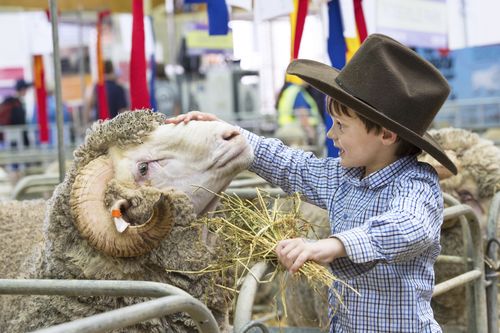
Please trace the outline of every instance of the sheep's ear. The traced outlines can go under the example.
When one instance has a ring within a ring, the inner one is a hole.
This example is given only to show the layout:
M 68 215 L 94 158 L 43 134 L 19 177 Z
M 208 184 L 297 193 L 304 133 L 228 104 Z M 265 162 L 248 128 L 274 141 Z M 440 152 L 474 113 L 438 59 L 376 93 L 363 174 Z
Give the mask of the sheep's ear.
M 453 173 L 442 165 L 437 165 L 439 166 L 434 166 L 434 167 L 436 170 L 440 181 L 449 178 L 453 176 Z
M 444 180 L 453 176 L 453 173 L 445 167 L 435 159 L 427 153 L 420 156 L 419 157 L 419 161 L 427 163 L 431 165 L 436 171 L 438 175 L 440 181 Z M 448 156 L 457 167 L 458 170 L 459 168 L 459 164 L 457 163 L 457 159 L 455 153 L 450 151 L 445 151 Z
M 149 198 L 148 213 L 149 219 L 139 224 L 126 220 L 122 215 L 122 208 L 127 209 L 130 205 L 127 199 L 123 198 L 117 201 L 108 208 L 105 204 L 104 199 L 106 190 L 114 175 L 112 163 L 108 157 L 102 156 L 92 161 L 79 172 L 73 184 L 70 199 L 75 225 L 83 238 L 94 248 L 111 256 L 118 257 L 133 257 L 142 255 L 157 247 L 164 238 L 169 234 L 174 222 L 173 214 L 174 212 L 173 201 L 168 193 L 162 193 L 158 190 L 154 193 L 148 193 Z M 120 227 L 116 226 L 120 219 L 124 222 Z M 137 189 L 138 195 L 142 194 L 141 189 Z

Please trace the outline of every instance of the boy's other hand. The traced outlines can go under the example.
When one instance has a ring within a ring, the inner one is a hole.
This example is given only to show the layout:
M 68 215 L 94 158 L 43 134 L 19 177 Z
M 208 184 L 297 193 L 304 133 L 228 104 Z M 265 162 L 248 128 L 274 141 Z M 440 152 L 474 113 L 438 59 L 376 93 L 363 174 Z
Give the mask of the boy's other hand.
M 283 264 L 290 273 L 296 273 L 308 259 L 323 265 L 329 264 L 335 259 L 346 256 L 344 245 L 338 238 L 330 238 L 313 241 L 306 240 L 302 238 L 296 238 L 280 241 L 277 245 L 275 251 L 281 264 Z
M 308 243 L 305 239 L 301 238 L 296 238 L 292 239 L 287 239 L 279 242 L 276 247 L 275 251 L 277 255 L 279 261 L 290 273 L 294 273 L 298 271 L 306 261 L 311 259 L 312 253 L 311 247 L 312 243 Z
M 179 115 L 175 117 L 169 118 L 165 120 L 165 123 L 170 124 L 178 124 L 182 122 L 186 124 L 190 121 L 192 120 L 209 121 L 215 121 L 219 120 L 215 115 L 198 111 L 191 111 L 187 113 Z

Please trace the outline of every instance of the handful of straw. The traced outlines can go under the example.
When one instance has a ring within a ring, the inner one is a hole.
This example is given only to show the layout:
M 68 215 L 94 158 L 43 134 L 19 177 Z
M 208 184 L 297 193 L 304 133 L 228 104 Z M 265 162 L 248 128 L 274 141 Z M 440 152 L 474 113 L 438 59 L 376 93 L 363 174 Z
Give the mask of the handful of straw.
M 212 232 L 216 233 L 224 246 L 220 247 L 216 257 L 217 262 L 209 264 L 203 272 L 219 272 L 224 273 L 229 270 L 236 272 L 236 281 L 241 280 L 249 271 L 253 264 L 263 261 L 270 263 L 276 268 L 267 283 L 272 280 L 278 272 L 285 272 L 284 266 L 278 263 L 277 255 L 274 250 L 278 242 L 285 239 L 300 237 L 305 237 L 314 231 L 314 225 L 300 217 L 300 198 L 298 194 L 280 202 L 262 194 L 263 192 L 257 189 L 257 196 L 255 202 L 226 194 L 219 195 L 222 207 L 213 213 L 219 217 L 204 218 L 200 222 L 207 225 Z M 331 287 L 334 281 L 338 281 L 348 288 L 353 289 L 344 282 L 336 277 L 324 266 L 312 261 L 307 261 L 300 269 L 297 275 L 304 277 L 316 293 L 321 297 L 328 297 L 324 287 Z M 333 288 L 333 292 L 342 305 L 342 294 Z M 292 209 L 281 209 L 291 201 L 293 202 Z M 284 297 L 284 279 L 281 285 L 281 296 Z M 269 209 L 270 202 L 274 202 Z

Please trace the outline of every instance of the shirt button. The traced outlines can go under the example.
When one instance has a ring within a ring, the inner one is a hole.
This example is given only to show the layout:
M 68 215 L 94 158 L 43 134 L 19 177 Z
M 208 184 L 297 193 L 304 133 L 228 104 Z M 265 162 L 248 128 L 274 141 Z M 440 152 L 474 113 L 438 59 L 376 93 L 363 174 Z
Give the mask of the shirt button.
M 346 219 L 350 216 L 346 213 L 343 214 L 343 219 Z

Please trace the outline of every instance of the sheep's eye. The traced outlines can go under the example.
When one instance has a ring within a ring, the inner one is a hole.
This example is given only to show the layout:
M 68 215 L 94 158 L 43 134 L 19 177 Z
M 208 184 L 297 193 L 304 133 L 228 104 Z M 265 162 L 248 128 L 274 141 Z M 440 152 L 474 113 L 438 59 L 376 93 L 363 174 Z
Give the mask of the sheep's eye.
M 463 191 L 458 191 L 459 198 L 462 203 L 469 202 L 467 201 L 475 200 L 474 196 L 468 191 L 466 190 L 461 190 Z
M 141 162 L 140 164 L 139 162 L 138 169 L 141 176 L 145 176 L 147 174 L 148 168 L 148 163 L 146 162 Z

